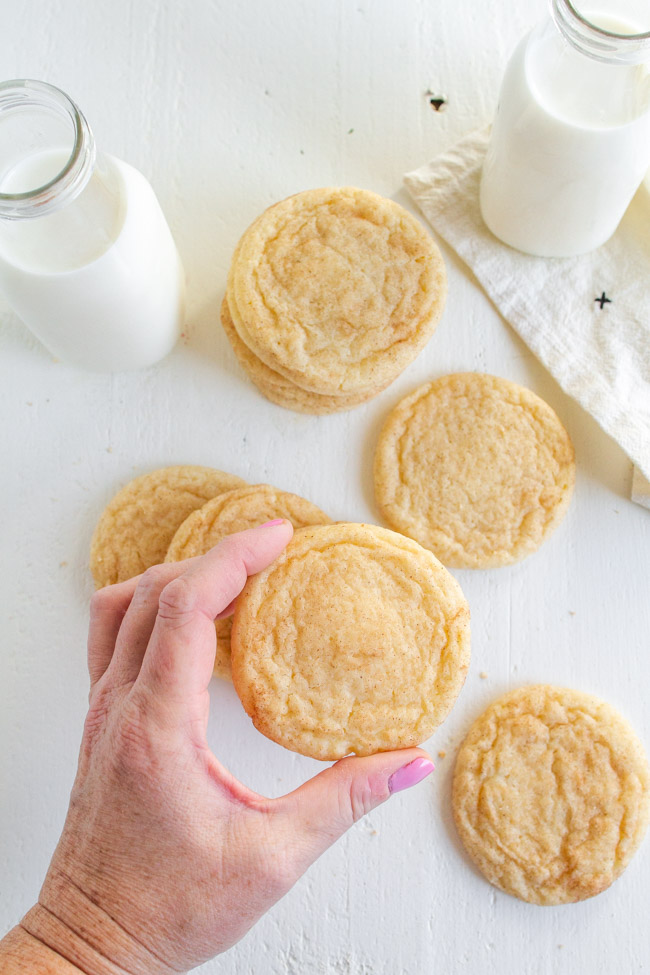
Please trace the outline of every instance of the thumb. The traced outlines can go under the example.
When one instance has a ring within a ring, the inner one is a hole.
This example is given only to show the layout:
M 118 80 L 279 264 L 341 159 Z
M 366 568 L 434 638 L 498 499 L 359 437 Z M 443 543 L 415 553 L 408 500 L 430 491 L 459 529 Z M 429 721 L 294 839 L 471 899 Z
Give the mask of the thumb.
M 308 859 L 304 869 L 363 816 L 370 812 L 394 794 L 420 782 L 434 770 L 434 765 L 429 755 L 421 749 L 411 748 L 398 751 L 386 752 L 363 758 L 351 757 L 339 761 L 278 801 L 278 810 L 290 819 L 290 826 L 294 836 L 300 843 Z

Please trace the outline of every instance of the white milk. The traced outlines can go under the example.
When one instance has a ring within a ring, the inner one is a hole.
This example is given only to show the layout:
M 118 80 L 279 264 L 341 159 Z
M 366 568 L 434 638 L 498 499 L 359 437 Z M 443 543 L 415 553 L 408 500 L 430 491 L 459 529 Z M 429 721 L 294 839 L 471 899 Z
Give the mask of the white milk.
M 483 218 L 492 232 L 510 246 L 535 255 L 562 257 L 580 254 L 594 249 L 611 237 L 650 164 L 650 80 L 645 65 L 609 64 L 594 60 L 570 47 L 551 24 L 534 31 L 520 41 L 506 70 L 481 182 L 480 202 Z M 635 34 L 635 27 L 591 14 L 592 24 L 617 33 Z
M 14 220 L 0 219 L 0 289 L 23 321 L 57 357 L 87 369 L 109 371 L 145 367 L 164 357 L 172 348 L 180 335 L 183 313 L 184 277 L 176 247 L 157 199 L 148 181 L 134 167 L 105 155 L 97 163 L 88 182 L 79 196 L 61 209 L 41 217 Z M 34 190 L 56 177 L 67 161 L 70 151 L 51 149 L 27 157 L 5 175 L 0 184 L 0 192 L 14 194 Z

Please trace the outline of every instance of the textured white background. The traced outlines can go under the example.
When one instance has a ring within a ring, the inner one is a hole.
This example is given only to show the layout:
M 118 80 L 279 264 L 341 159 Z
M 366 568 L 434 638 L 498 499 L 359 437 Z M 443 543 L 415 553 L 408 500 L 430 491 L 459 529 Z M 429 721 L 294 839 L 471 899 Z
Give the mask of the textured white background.
M 143 373 L 102 376 L 77 372 L 53 360 L 0 303 L 1 490 L 0 805 L 0 931 L 10 928 L 34 901 L 64 818 L 86 703 L 85 636 L 90 582 L 86 558 L 93 525 L 107 499 L 131 476 L 164 464 L 204 463 L 305 494 L 337 519 L 375 520 L 369 467 L 379 426 L 389 407 L 421 381 L 458 368 L 490 371 L 527 384 L 556 407 L 575 441 L 579 480 L 570 512 L 553 538 L 535 555 L 513 569 L 456 573 L 469 599 L 473 618 L 473 664 L 459 703 L 427 747 L 448 752 L 429 781 L 395 798 L 353 829 L 233 951 L 204 967 L 210 973 L 373 975 L 503 975 L 625 973 L 649 970 L 650 845 L 647 841 L 621 880 L 605 894 L 581 905 L 541 909 L 495 891 L 475 872 L 458 845 L 450 815 L 450 780 L 455 751 L 471 721 L 498 693 L 527 681 L 567 683 L 600 694 L 622 709 L 650 747 L 648 703 L 650 514 L 627 501 L 631 467 L 619 448 L 560 390 L 494 310 L 460 263 L 446 249 L 450 281 L 448 305 L 439 330 L 415 364 L 384 394 L 353 413 L 320 419 L 293 415 L 262 400 L 238 368 L 217 322 L 231 252 L 242 230 L 266 205 L 303 188 L 348 182 L 406 201 L 400 177 L 491 117 L 503 68 L 516 39 L 545 11 L 541 0 L 275 0 L 174 0 L 26 0 L 2 3 L 0 75 L 38 78 L 58 84 L 78 101 L 95 131 L 98 146 L 137 165 L 152 181 L 175 233 L 189 276 L 189 338 L 161 365 Z M 214 682 L 209 737 L 218 756 L 252 788 L 275 796 L 315 773 L 319 764 L 283 750 L 256 734 L 228 684 Z M 428 87 L 449 97 L 448 111 L 436 115 L 424 95 Z

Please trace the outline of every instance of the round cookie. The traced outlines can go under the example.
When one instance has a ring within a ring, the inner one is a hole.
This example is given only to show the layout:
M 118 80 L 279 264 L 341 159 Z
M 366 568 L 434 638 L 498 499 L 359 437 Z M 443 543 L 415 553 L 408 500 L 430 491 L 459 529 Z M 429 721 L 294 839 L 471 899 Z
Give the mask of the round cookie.
M 577 902 L 602 892 L 622 873 L 642 840 L 650 817 L 650 772 L 643 748 L 632 729 L 610 705 L 588 694 L 565 688 L 537 685 L 518 689 L 496 700 L 472 726 L 459 752 L 453 780 L 453 814 L 460 838 L 477 867 L 493 885 L 532 904 L 551 905 Z
M 165 561 L 174 562 L 204 554 L 228 535 L 251 528 L 277 518 L 284 518 L 290 521 L 295 528 L 310 525 L 329 523 L 331 519 L 316 506 L 300 496 L 279 490 L 265 484 L 257 484 L 233 490 L 216 497 L 194 512 L 180 525 L 170 544 Z M 214 671 L 216 676 L 231 680 L 231 638 L 232 616 L 216 621 L 217 641 L 217 651 Z
M 446 273 L 439 249 L 419 222 L 400 205 L 366 190 L 347 187 L 309 190 L 293 196 L 269 208 L 248 229 L 238 244 L 229 273 L 227 298 L 235 328 L 246 345 L 259 359 L 301 388 L 328 395 L 369 392 L 388 384 L 410 363 L 430 338 L 442 313 L 446 296 Z
M 539 547 L 561 520 L 568 507 L 575 480 L 574 450 L 567 432 L 551 407 L 529 390 L 504 379 L 480 373 L 451 374 L 418 388 L 392 409 L 381 432 L 375 453 L 374 472 L 376 501 L 388 525 L 429 547 L 445 565 L 462 568 L 500 567 L 521 560 Z
M 91 543 L 90 568 L 97 588 L 123 581 L 143 572 L 149 567 L 163 562 L 170 543 L 178 527 L 190 513 L 218 494 L 246 484 L 241 478 L 209 467 L 185 465 L 166 467 L 138 477 L 127 484 L 113 497 L 103 512 L 95 529 Z
M 249 579 L 236 607 L 232 635 L 233 682 L 244 707 L 260 732 L 287 748 L 321 760 L 337 760 L 350 753 L 362 755 L 420 744 L 444 720 L 460 692 L 469 664 L 469 609 L 459 586 L 437 559 L 415 542 L 389 530 L 370 525 L 340 523 L 297 531 L 287 548 L 271 566 Z
M 348 410 L 364 403 L 383 390 L 383 386 L 369 393 L 329 396 L 304 390 L 270 368 L 247 347 L 235 329 L 227 301 L 224 297 L 221 308 L 221 321 L 227 337 L 240 364 L 252 381 L 267 399 L 284 408 L 307 414 L 322 415 Z

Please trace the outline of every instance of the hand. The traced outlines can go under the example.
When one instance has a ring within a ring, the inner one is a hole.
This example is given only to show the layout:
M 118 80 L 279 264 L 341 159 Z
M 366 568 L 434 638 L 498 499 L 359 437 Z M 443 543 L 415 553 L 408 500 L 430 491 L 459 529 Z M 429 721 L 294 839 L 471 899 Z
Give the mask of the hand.
M 202 558 L 154 567 L 136 579 L 98 591 L 92 600 L 88 650 L 91 690 L 77 773 L 65 826 L 37 904 L 21 925 L 33 938 L 86 973 L 176 973 L 189 969 L 233 945 L 290 888 L 316 858 L 362 816 L 397 791 L 422 779 L 434 768 L 427 755 L 418 749 L 341 760 L 286 796 L 270 801 L 236 781 L 212 754 L 206 742 L 210 682 L 215 654 L 214 618 L 229 613 L 248 576 L 263 569 L 277 557 L 292 537 L 291 524 L 282 521 L 231 536 Z

